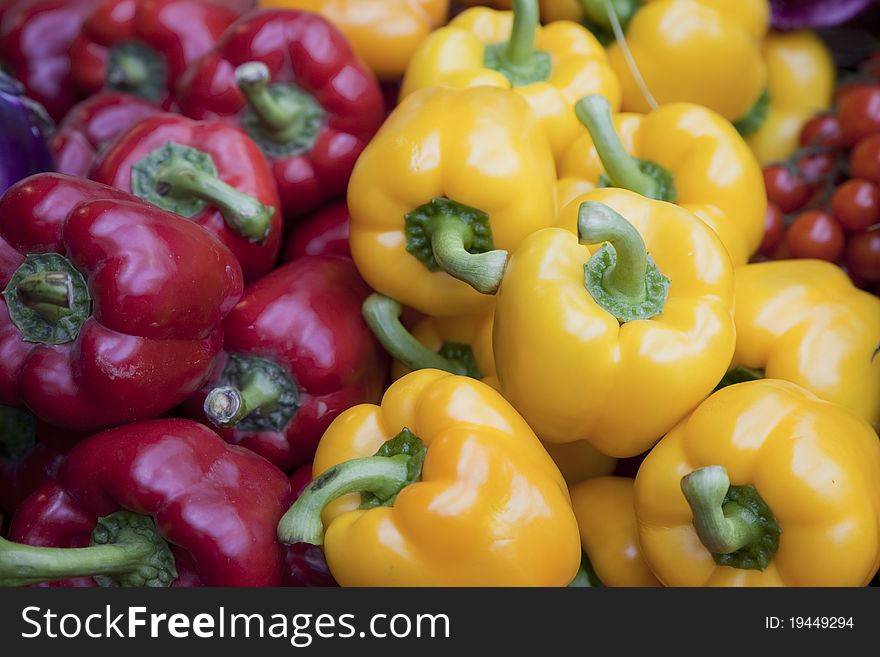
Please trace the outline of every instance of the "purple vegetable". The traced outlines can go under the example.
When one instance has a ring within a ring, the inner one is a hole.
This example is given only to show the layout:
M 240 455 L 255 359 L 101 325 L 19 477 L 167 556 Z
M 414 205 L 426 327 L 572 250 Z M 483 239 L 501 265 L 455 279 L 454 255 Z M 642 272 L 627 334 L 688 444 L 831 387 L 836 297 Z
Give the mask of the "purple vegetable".
M 771 24 L 774 28 L 784 30 L 807 28 L 815 28 L 830 27 L 842 24 L 854 17 L 870 5 L 874 0 L 771 0 Z
M 42 106 L 24 95 L 22 84 L 0 71 L 0 194 L 17 181 L 28 176 L 39 172 L 50 171 L 54 168 L 52 156 L 47 141 L 51 128 L 51 121 Z

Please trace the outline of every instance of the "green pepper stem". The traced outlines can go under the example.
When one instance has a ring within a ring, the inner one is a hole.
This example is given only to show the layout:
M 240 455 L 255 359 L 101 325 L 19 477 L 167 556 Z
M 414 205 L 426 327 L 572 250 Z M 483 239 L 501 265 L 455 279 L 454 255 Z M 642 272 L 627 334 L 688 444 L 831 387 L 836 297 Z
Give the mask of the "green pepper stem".
M 735 502 L 724 502 L 731 484 L 726 470 L 723 466 L 709 466 L 698 469 L 683 477 L 681 481 L 681 488 L 693 514 L 693 524 L 702 543 L 711 552 L 717 554 L 727 554 L 735 552 L 746 546 L 760 541 L 762 531 L 753 514 Z
M 474 255 L 467 250 L 473 239 L 473 228 L 459 217 L 444 215 L 436 217 L 431 227 L 431 245 L 434 256 L 439 266 L 448 274 L 467 283 L 483 294 L 494 294 L 500 285 L 508 258 L 507 251 L 497 249 Z
M 60 548 L 38 547 L 14 543 L 0 538 L 0 587 L 19 587 L 33 584 L 87 576 L 124 574 L 137 569 L 154 552 L 154 545 L 148 541 L 135 539 L 129 542 L 83 548 Z
M 54 322 L 71 313 L 71 307 L 73 303 L 73 283 L 69 273 L 60 271 L 42 271 L 28 276 L 20 281 L 16 287 L 16 292 L 19 299 L 23 304 L 37 313 L 47 321 Z
M 204 402 L 204 411 L 209 420 L 214 424 L 223 428 L 230 428 L 236 425 L 253 413 L 261 411 L 274 407 L 278 402 L 283 391 L 263 369 L 254 369 L 249 375 L 240 389 L 232 386 L 220 386 L 210 391 Z
M 265 134 L 275 141 L 283 143 L 288 141 L 295 135 L 302 131 L 302 115 L 300 104 L 287 94 L 273 94 L 270 89 L 271 75 L 267 65 L 258 61 L 251 61 L 238 66 L 235 71 L 237 84 L 247 100 L 249 105 L 263 126 Z
M 589 95 L 576 102 L 575 111 L 578 119 L 588 130 L 604 168 L 613 186 L 626 189 L 650 198 L 656 198 L 658 183 L 653 177 L 645 173 L 640 169 L 638 160 L 628 153 L 614 127 L 611 117 L 611 111 L 607 99 L 600 95 Z
M 155 192 L 161 196 L 182 199 L 198 198 L 219 209 L 229 227 L 241 236 L 253 241 L 262 241 L 268 233 L 274 208 L 266 207 L 255 198 L 237 190 L 210 173 L 200 169 L 183 159 L 172 159 L 157 171 L 155 181 Z
M 467 366 L 457 360 L 447 358 L 427 348 L 414 337 L 403 325 L 399 319 L 403 309 L 402 305 L 396 301 L 377 292 L 367 297 L 362 306 L 363 317 L 375 336 L 390 355 L 412 370 L 433 368 L 459 375 L 468 375 Z
M 148 81 L 150 74 L 149 68 L 142 58 L 134 55 L 124 54 L 114 58 L 107 73 L 107 81 L 110 86 L 116 89 L 134 90 L 138 90 Z
M 514 0 L 513 7 L 514 20 L 510 39 L 505 50 L 505 58 L 508 64 L 514 67 L 524 67 L 532 65 L 535 51 L 535 38 L 540 19 L 538 0 Z
M 648 264 L 646 246 L 640 234 L 624 217 L 606 205 L 595 201 L 588 201 L 581 204 L 578 216 L 578 233 L 580 242 L 584 244 L 595 244 L 606 241 L 611 244 L 617 255 L 616 264 L 606 270 L 603 280 L 603 288 L 611 295 L 633 301 L 644 299 L 647 293 L 646 282 L 646 275 Z
M 613 26 L 610 12 L 614 13 L 621 25 L 626 25 L 641 5 L 641 0 L 579 0 L 582 11 L 587 20 L 608 32 L 613 31 Z
M 368 492 L 383 498 L 390 498 L 411 482 L 408 464 L 413 457 L 404 453 L 389 457 L 374 456 L 350 460 L 332 467 L 312 481 L 279 522 L 277 534 L 280 541 L 287 544 L 300 543 L 323 545 L 324 529 L 321 514 L 326 505 L 345 494 L 356 492 Z

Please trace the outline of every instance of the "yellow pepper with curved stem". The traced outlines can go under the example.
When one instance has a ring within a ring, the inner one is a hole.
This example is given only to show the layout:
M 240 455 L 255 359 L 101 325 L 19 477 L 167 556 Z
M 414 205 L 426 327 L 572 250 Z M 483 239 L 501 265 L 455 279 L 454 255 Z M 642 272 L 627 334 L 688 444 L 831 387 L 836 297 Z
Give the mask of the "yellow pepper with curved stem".
M 663 106 L 646 115 L 623 113 L 610 117 L 608 106 L 600 96 L 583 98 L 576 106 L 576 112 L 585 126 L 560 159 L 558 174 L 561 181 L 584 180 L 594 185 L 603 183 L 628 189 L 659 200 L 673 201 L 694 213 L 717 233 L 735 265 L 744 264 L 759 247 L 763 236 L 767 201 L 761 169 L 745 142 L 728 121 L 710 110 L 690 103 L 675 103 Z
M 763 375 L 796 383 L 823 399 L 842 405 L 869 422 L 880 425 L 880 358 L 874 355 L 880 334 L 880 299 L 855 287 L 847 275 L 834 264 L 817 260 L 782 260 L 748 265 L 736 271 L 735 319 L 737 332 L 737 344 L 732 366 L 761 370 Z
M 760 51 L 760 38 L 766 29 L 767 3 L 755 1 L 744 3 L 727 0 L 653 0 L 621 17 L 625 25 L 625 38 L 634 63 L 653 99 L 661 105 L 673 102 L 688 102 L 708 107 L 732 122 L 745 118 L 760 99 L 766 87 L 767 73 Z M 621 45 L 615 42 L 608 46 L 609 62 L 621 82 L 623 110 L 645 113 L 651 109 L 651 104 L 636 79 Z M 589 19 L 607 24 L 608 20 L 603 0 L 583 0 Z
M 880 442 L 868 423 L 839 406 L 823 401 L 793 383 L 770 379 L 733 385 L 714 394 L 661 440 L 643 462 L 635 481 L 635 507 L 642 551 L 653 572 L 666 586 L 865 586 L 880 567 Z
M 381 80 L 390 81 L 400 77 L 420 43 L 434 30 L 446 22 L 450 4 L 449 0 L 258 0 L 258 6 L 309 11 L 321 14 L 337 26 L 347 37 L 356 53 Z
M 461 88 L 482 85 L 511 88 L 524 98 L 538 118 L 555 154 L 559 156 L 578 132 L 578 123 L 572 109 L 577 100 L 588 94 L 604 94 L 615 109 L 620 105 L 620 86 L 609 65 L 603 47 L 585 27 L 569 21 L 558 21 L 542 27 L 538 25 L 537 0 L 516 0 L 514 13 L 479 7 L 467 10 L 426 39 L 414 56 L 404 78 L 401 94 L 402 99 L 421 88 L 441 85 Z
M 489 311 L 507 256 L 504 250 L 513 250 L 528 234 L 555 223 L 555 167 L 549 146 L 526 102 L 512 91 L 488 87 L 462 89 L 428 88 L 410 96 L 395 110 L 359 158 L 349 183 L 350 242 L 353 259 L 364 278 L 375 290 L 427 315 L 448 317 Z
M 473 379 L 434 370 L 418 370 L 396 381 L 386 392 L 381 406 L 359 405 L 338 416 L 321 439 L 314 461 L 315 479 L 279 523 L 279 538 L 284 542 L 322 543 L 331 572 L 342 586 L 568 586 L 580 563 L 580 540 L 565 481 L 527 424 L 494 389 Z
M 651 571 L 644 559 L 639 545 L 638 530 L 633 503 L 633 480 L 625 477 L 613 477 L 607 476 L 587 480 L 570 489 L 572 505 L 578 523 L 583 550 L 594 572 L 604 586 L 615 587 L 656 587 L 661 585 Z
M 680 206 L 652 200 L 622 189 L 595 189 L 562 209 L 561 228 L 544 229 L 526 239 L 510 259 L 496 302 L 494 345 L 497 370 L 503 393 L 544 442 L 562 443 L 584 440 L 608 456 L 625 457 L 641 454 L 709 394 L 728 367 L 735 345 L 733 316 L 734 271 L 722 244 L 707 226 Z M 578 242 L 597 245 L 589 250 Z
M 762 50 L 768 71 L 768 105 L 766 117 L 759 127 L 747 136 L 747 142 L 762 164 L 787 159 L 798 147 L 801 128 L 814 115 L 828 109 L 831 105 L 835 86 L 835 66 L 830 52 L 821 39 L 811 31 L 806 30 L 794 32 L 769 34 L 763 43 Z

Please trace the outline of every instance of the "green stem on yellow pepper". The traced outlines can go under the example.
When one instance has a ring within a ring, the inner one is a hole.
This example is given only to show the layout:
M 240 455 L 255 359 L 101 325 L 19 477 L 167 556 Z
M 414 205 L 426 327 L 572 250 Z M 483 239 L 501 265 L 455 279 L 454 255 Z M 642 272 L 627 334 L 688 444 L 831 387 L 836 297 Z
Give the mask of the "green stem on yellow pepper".
M 578 232 L 580 243 L 587 244 L 610 242 L 593 255 L 585 266 L 587 288 L 597 303 L 622 322 L 651 318 L 662 313 L 667 298 L 670 281 L 661 273 L 648 254 L 643 239 L 636 229 L 624 217 L 606 205 L 592 200 L 580 204 L 578 219 Z
M 714 465 L 697 469 L 682 478 L 681 483 L 682 491 L 692 511 L 694 527 L 701 542 L 712 554 L 717 563 L 737 568 L 764 570 L 769 564 L 778 548 L 778 542 L 781 531 L 769 507 L 753 486 L 731 486 L 727 471 L 723 466 Z
M 514 18 L 510 39 L 505 43 L 491 44 L 485 48 L 484 63 L 487 67 L 500 72 L 507 77 L 513 87 L 522 86 L 549 79 L 552 69 L 552 59 L 548 53 L 535 49 L 535 41 L 540 19 L 538 0 L 514 0 L 513 7 Z
M 642 0 L 578 0 L 586 20 L 608 32 L 612 31 L 612 24 L 609 15 L 609 9 L 615 13 L 621 25 L 625 28 L 634 15 L 642 5 Z
M 375 336 L 390 355 L 412 370 L 433 368 L 464 376 L 474 376 L 473 369 L 464 359 L 449 358 L 430 350 L 421 343 L 404 327 L 399 318 L 404 308 L 395 300 L 375 292 L 365 299 L 362 308 L 363 317 Z

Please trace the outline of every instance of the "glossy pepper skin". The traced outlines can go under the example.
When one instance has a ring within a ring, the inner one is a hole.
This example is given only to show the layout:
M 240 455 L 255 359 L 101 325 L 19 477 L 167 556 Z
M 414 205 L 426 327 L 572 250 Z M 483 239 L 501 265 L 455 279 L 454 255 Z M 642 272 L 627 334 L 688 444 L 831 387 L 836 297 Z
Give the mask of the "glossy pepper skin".
M 13 519 L 8 540 L 21 544 L 55 548 L 84 547 L 102 543 L 99 519 L 126 511 L 120 522 L 130 524 L 135 513 L 153 535 L 162 559 L 150 562 L 154 569 L 146 577 L 137 571 L 140 564 L 120 566 L 109 577 L 93 578 L 89 562 L 63 573 L 51 572 L 49 577 L 40 577 L 40 566 L 34 574 L 34 582 L 54 581 L 63 586 L 123 585 L 131 586 L 279 586 L 282 578 L 283 552 L 275 537 L 275 527 L 291 498 L 288 478 L 264 459 L 246 450 L 229 445 L 207 428 L 189 420 L 165 419 L 141 422 L 109 430 L 86 439 L 70 452 L 55 481 L 47 483 L 26 501 Z M 19 575 L 14 566 L 11 574 L 8 552 L 18 546 L 0 543 L 0 571 L 6 581 Z
M 211 51 L 188 70 L 179 88 L 178 102 L 183 113 L 195 119 L 220 119 L 242 128 L 261 146 L 272 167 L 285 215 L 309 214 L 326 201 L 344 196 L 354 163 L 384 118 L 383 96 L 373 76 L 356 57 L 341 32 L 322 17 L 307 12 L 266 10 L 248 14 L 225 32 Z
M 348 203 L 351 214 L 350 244 L 356 266 L 373 289 L 427 315 L 447 317 L 479 313 L 488 309 L 507 255 L 502 250 L 513 250 L 526 236 L 555 222 L 555 169 L 552 154 L 537 121 L 524 101 L 512 91 L 488 87 L 463 89 L 427 88 L 407 97 L 393 113 L 357 162 L 348 191 Z
M 735 313 L 737 344 L 731 367 L 761 370 L 766 377 L 794 382 L 823 399 L 841 405 L 871 423 L 880 424 L 880 360 L 874 356 L 880 331 L 880 299 L 854 287 L 848 276 L 834 264 L 816 260 L 785 260 L 753 264 L 738 269 L 736 279 Z
M 97 156 L 111 141 L 141 120 L 162 111 L 157 105 L 134 95 L 110 91 L 102 91 L 77 104 L 69 111 L 52 136 L 50 144 L 53 151 L 58 172 L 80 177 L 88 177 Z
M 285 263 L 305 256 L 324 255 L 334 255 L 351 258 L 349 239 L 350 216 L 346 201 L 340 201 L 329 205 L 309 217 L 299 220 L 292 229 L 286 243 L 282 258 Z
M 258 6 L 307 11 L 321 14 L 343 32 L 357 54 L 381 81 L 393 81 L 403 74 L 417 47 L 431 32 L 445 23 L 449 12 L 450 0 L 258 0 Z
M 12 514 L 27 497 L 48 480 L 55 477 L 69 449 L 83 437 L 43 424 L 25 409 L 2 406 L 0 410 L 0 512 Z
M 279 200 L 272 173 L 258 146 L 242 131 L 219 121 L 196 121 L 174 114 L 160 114 L 143 119 L 118 138 L 101 154 L 92 171 L 92 179 L 131 193 L 166 210 L 181 215 L 209 231 L 235 255 L 241 265 L 246 283 L 255 281 L 273 269 L 280 250 L 283 227 Z
M 529 427 L 494 389 L 473 379 L 434 370 L 419 370 L 395 382 L 386 392 L 381 406 L 359 405 L 338 417 L 322 438 L 314 464 L 315 483 L 307 488 L 279 525 L 279 536 L 285 543 L 298 539 L 323 544 L 331 572 L 341 586 L 566 586 L 574 576 L 580 560 L 578 532 L 563 479 Z M 339 496 L 343 481 L 358 489 L 358 465 L 378 468 L 376 478 L 395 483 L 377 499 L 366 493 Z M 382 450 L 387 455 L 356 462 L 350 460 L 371 457 L 392 438 L 405 451 L 396 454 L 393 441 Z M 372 508 L 358 509 L 362 496 L 372 501 Z
M 762 46 L 762 53 L 767 66 L 769 102 L 766 119 L 756 131 L 747 136 L 747 141 L 761 164 L 785 160 L 797 149 L 801 128 L 813 116 L 830 108 L 835 87 L 836 68 L 830 52 L 822 40 L 810 29 L 787 33 L 773 32 L 767 35 Z
M 54 170 L 52 155 L 47 143 L 47 138 L 51 128 L 51 122 L 42 107 L 23 95 L 23 88 L 21 84 L 0 71 L 0 194 L 15 182 L 32 174 Z
M 644 461 L 635 482 L 635 505 L 642 551 L 655 575 L 667 586 L 865 586 L 880 566 L 880 443 L 869 425 L 841 407 L 820 400 L 795 384 L 769 379 L 730 386 L 714 394 L 660 441 Z
M 524 97 L 538 118 L 556 156 L 560 156 L 578 133 L 579 125 L 573 110 L 574 104 L 585 95 L 598 94 L 605 96 L 615 112 L 620 106 L 620 85 L 608 62 L 603 47 L 585 27 L 570 21 L 560 21 L 538 27 L 537 0 L 517 0 L 514 12 L 477 8 L 467 10 L 427 38 L 416 52 L 404 78 L 401 98 L 425 87 L 443 85 L 460 88 L 481 85 L 511 88 Z
M 0 310 L 0 403 L 15 406 L 27 405 L 43 421 L 73 431 L 87 432 L 159 415 L 193 394 L 206 379 L 222 343 L 221 321 L 242 295 L 241 269 L 232 253 L 202 229 L 123 192 L 94 182 L 56 174 L 39 174 L 16 184 L 0 200 L 0 279 L 6 288 Z
M 677 206 L 648 199 L 621 189 L 596 189 L 562 208 L 560 227 L 539 231 L 524 241 L 509 262 L 496 303 L 494 348 L 497 371 L 504 395 L 545 442 L 562 443 L 585 440 L 608 456 L 625 457 L 641 454 L 711 392 L 729 364 L 735 345 L 733 317 L 734 271 L 718 237 L 692 214 Z M 580 245 L 578 235 L 584 244 L 612 243 L 599 250 Z M 646 247 L 655 265 L 645 264 Z
M 578 103 L 577 110 L 588 129 L 582 128 L 559 162 L 559 178 L 563 181 L 585 181 L 593 185 L 610 185 L 629 189 L 650 197 L 677 203 L 695 214 L 717 233 L 735 265 L 743 265 L 759 247 L 763 238 L 766 201 L 762 171 L 746 143 L 729 122 L 713 111 L 690 103 L 674 103 L 663 106 L 645 115 L 627 113 L 614 115 L 609 121 L 607 105 L 600 98 L 588 97 Z M 638 168 L 631 166 L 627 154 L 637 159 Z
M 98 0 L 15 0 L 0 8 L 0 57 L 18 79 L 24 84 L 27 95 L 41 104 L 55 121 L 60 121 L 71 106 L 81 98 L 81 93 L 70 81 L 71 60 L 69 48 L 78 35 L 86 18 Z
M 570 443 L 543 443 L 545 449 L 556 464 L 569 487 L 596 477 L 611 475 L 615 470 L 618 464 L 618 459 L 606 455 L 599 451 L 590 444 L 584 441 L 578 441 Z
M 595 573 L 605 587 L 655 587 L 661 585 L 646 564 L 639 545 L 638 530 L 633 502 L 633 480 L 628 478 L 604 476 L 591 479 L 578 484 L 570 489 L 573 510 L 578 521 L 583 549 Z
M 240 13 L 231 2 L 224 0 L 98 0 L 70 48 L 72 81 L 85 94 L 93 94 L 103 88 L 131 93 L 169 107 L 172 101 L 176 84 L 187 66 L 209 50 L 227 27 L 239 17 Z
M 742 3 L 725 0 L 655 0 L 646 3 L 631 16 L 626 27 L 626 42 L 640 73 L 653 97 L 660 105 L 680 101 L 706 106 L 731 121 L 742 120 L 758 102 L 767 85 L 767 73 L 760 51 L 760 40 L 767 28 L 767 1 Z M 644 113 L 650 110 L 651 106 L 632 73 L 619 43 L 612 43 L 608 49 L 608 59 L 622 86 L 622 110 Z M 590 4 L 602 5 L 601 1 L 589 0 Z
M 310 256 L 284 265 L 246 289 L 243 297 L 224 322 L 224 352 L 206 386 L 186 404 L 189 415 L 197 419 L 208 418 L 223 429 L 219 433 L 230 442 L 251 449 L 287 472 L 311 460 L 323 432 L 337 415 L 354 405 L 379 400 L 387 375 L 387 360 L 361 317 L 361 304 L 369 292 L 350 260 L 334 256 Z

